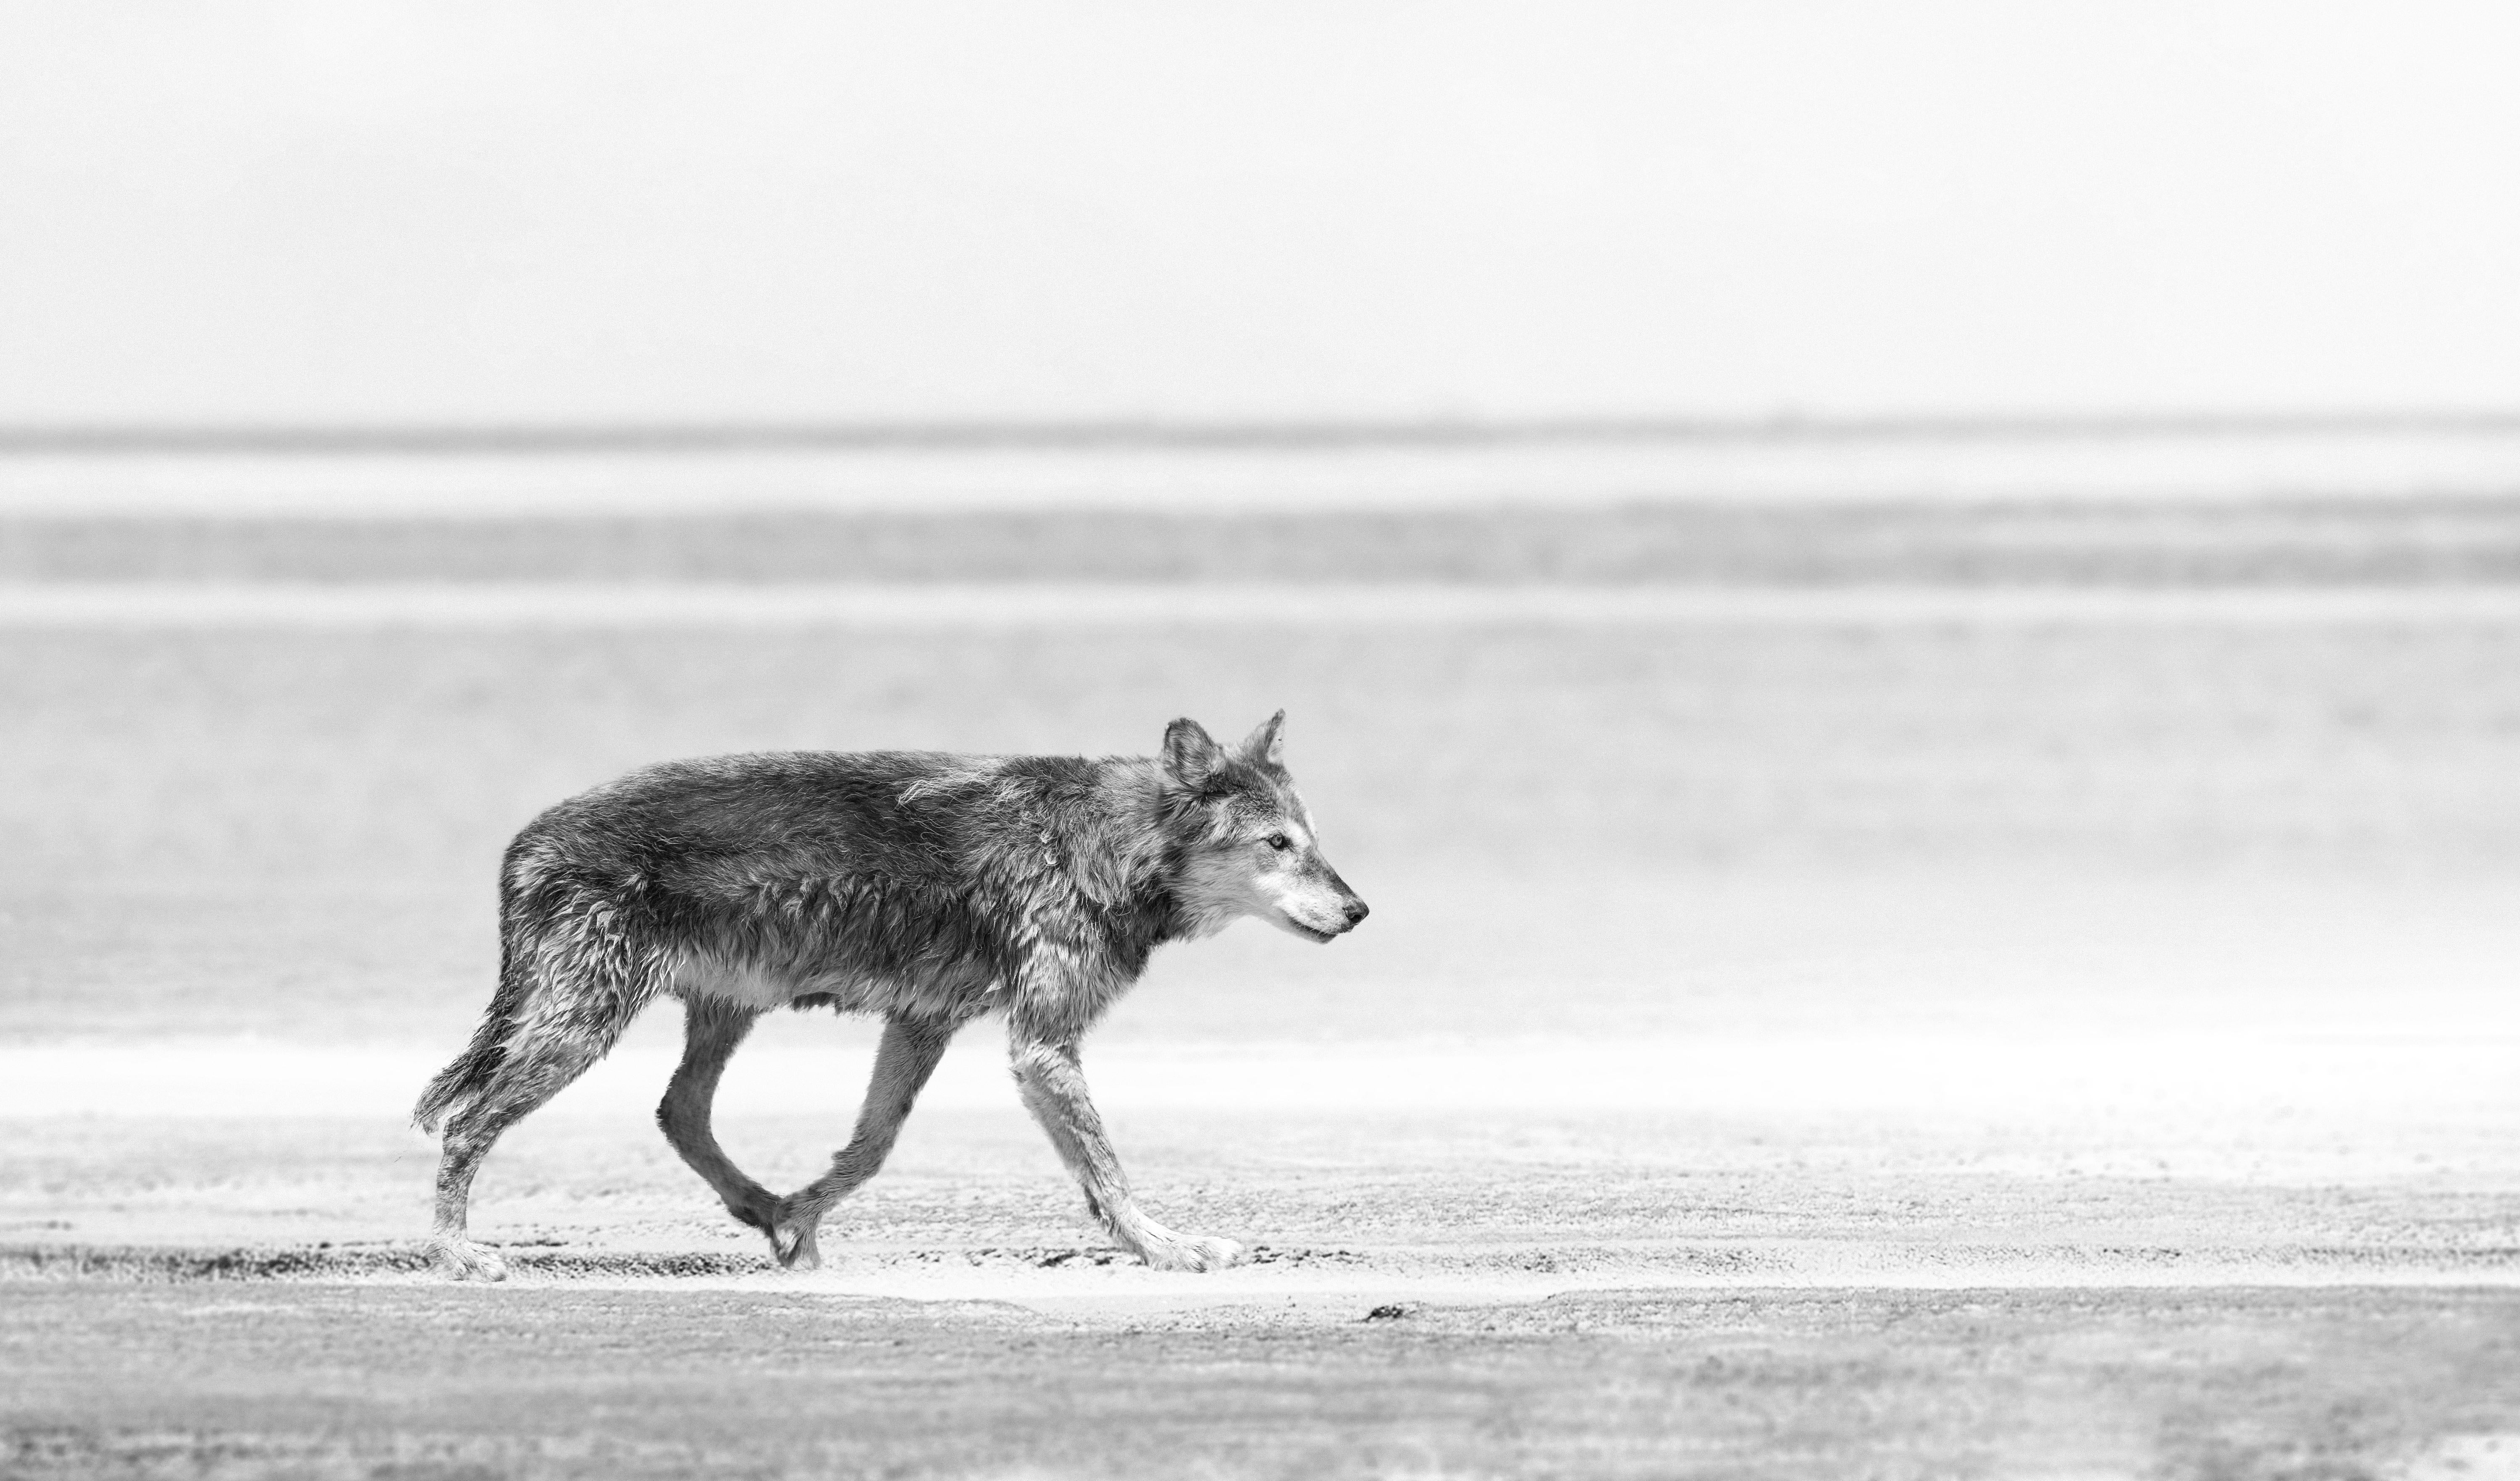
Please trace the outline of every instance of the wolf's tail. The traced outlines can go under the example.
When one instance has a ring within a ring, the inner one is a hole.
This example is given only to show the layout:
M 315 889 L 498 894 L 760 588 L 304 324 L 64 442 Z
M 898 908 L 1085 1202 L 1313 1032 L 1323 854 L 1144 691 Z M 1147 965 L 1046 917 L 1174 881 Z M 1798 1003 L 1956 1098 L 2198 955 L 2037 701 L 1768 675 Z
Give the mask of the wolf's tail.
M 441 1118 L 452 1108 L 486 1090 L 508 1056 L 508 1042 L 530 986 L 529 953 L 521 950 L 512 930 L 502 930 L 502 961 L 498 986 L 468 1047 L 428 1083 L 414 1108 L 413 1121 L 422 1131 L 434 1133 Z

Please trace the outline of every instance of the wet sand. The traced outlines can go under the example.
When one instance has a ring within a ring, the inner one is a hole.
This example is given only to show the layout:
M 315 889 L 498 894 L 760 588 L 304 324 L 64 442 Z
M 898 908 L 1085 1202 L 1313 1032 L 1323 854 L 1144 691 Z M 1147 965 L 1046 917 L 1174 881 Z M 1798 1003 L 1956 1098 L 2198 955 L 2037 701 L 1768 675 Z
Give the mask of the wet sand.
M 0 1344 L 16 1423 L 0 1459 L 13 1476 L 668 1476 L 696 1474 L 1035 1477 L 1836 1476 L 2497 1476 L 2510 1473 L 2520 1429 L 2520 1300 L 2505 1292 L 1741 1292 L 1691 1296 L 1595 1294 L 1519 1306 L 1413 1307 L 1393 1316 L 1197 1313 L 1089 1320 L 983 1303 L 917 1304 L 791 1293 L 193 1284 L 15 1288 Z

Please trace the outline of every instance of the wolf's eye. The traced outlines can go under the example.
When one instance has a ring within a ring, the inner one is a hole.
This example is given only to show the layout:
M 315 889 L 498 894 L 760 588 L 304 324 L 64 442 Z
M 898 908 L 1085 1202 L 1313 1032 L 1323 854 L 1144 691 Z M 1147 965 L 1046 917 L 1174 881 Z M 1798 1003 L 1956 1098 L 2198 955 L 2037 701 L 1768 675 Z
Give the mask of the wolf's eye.
M 1263 840 L 1266 845 L 1274 850 L 1282 852 L 1290 848 L 1292 843 L 1284 833 L 1272 833 Z

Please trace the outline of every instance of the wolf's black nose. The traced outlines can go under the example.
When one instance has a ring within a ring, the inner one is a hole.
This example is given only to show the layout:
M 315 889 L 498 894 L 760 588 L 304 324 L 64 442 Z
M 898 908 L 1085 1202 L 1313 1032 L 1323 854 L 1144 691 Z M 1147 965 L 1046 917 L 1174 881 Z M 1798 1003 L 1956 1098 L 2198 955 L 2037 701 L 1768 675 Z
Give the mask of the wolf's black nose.
M 1351 897 L 1342 908 L 1345 916 L 1350 925 L 1360 922 L 1370 914 L 1370 908 L 1363 900 Z

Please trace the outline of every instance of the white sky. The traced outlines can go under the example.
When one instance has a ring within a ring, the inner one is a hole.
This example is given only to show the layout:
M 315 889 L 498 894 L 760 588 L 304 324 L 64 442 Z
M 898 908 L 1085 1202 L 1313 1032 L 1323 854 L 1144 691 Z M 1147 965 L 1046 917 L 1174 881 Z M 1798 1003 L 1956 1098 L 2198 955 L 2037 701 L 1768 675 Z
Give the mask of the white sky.
M 2520 10 L 2501 5 L 2255 3 L 1576 4 L 966 4 L 228 3 L 0 0 L 0 421 L 1715 415 L 2480 408 L 2520 404 Z

